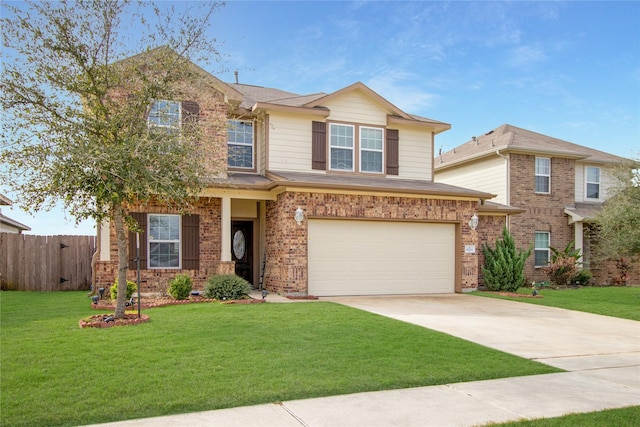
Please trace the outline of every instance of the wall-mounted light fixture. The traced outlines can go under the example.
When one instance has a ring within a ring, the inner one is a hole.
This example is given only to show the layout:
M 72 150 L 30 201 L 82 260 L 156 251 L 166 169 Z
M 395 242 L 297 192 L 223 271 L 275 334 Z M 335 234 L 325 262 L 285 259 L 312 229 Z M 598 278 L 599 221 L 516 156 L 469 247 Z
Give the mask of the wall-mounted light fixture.
M 298 225 L 301 225 L 304 219 L 304 213 L 300 206 L 299 205 L 296 211 L 295 210 L 294 218 Z
M 476 230 L 478 225 L 479 220 L 477 215 L 475 212 L 468 222 L 469 227 L 473 230 Z

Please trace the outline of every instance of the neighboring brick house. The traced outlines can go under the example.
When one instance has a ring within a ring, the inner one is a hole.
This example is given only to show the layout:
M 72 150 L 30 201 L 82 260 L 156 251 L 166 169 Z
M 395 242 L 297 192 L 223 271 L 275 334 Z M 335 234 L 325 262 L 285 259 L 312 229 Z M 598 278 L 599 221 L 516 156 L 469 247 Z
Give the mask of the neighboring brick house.
M 495 196 L 491 193 L 434 182 L 434 136 L 450 128 L 448 124 L 406 113 L 360 82 L 328 94 L 300 95 L 279 90 L 242 84 L 224 84 L 208 74 L 210 92 L 200 91 L 196 98 L 169 104 L 180 117 L 186 101 L 202 124 L 225 121 L 224 140 L 217 139 L 211 153 L 222 153 L 224 168 L 196 200 L 188 216 L 168 206 L 153 204 L 129 209 L 145 231 L 140 238 L 143 291 L 154 291 L 180 272 L 192 276 L 198 289 L 213 274 L 234 272 L 274 293 L 297 295 L 343 295 L 445 293 L 475 290 L 478 285 L 479 235 L 496 231 L 470 228 L 469 221 L 476 213 L 499 230 L 513 209 L 484 201 Z M 107 223 L 100 227 L 95 284 L 107 287 L 115 278 L 117 254 L 113 227 Z M 131 234 L 128 277 L 135 279 L 135 236 Z M 202 102 L 212 104 L 203 110 Z
M 615 283 L 618 273 L 612 262 L 595 263 L 592 255 L 594 242 L 593 236 L 594 226 L 593 222 L 612 185 L 612 180 L 607 168 L 621 163 L 624 159 L 617 156 L 530 131 L 506 124 L 436 157 L 435 181 L 462 186 L 496 194 L 495 202 L 522 209 L 523 213 L 508 218 L 509 229 L 519 247 L 532 249 L 532 254 L 526 264 L 525 271 L 528 280 L 543 281 L 549 278 L 540 268 L 547 265 L 551 255 L 550 247 L 562 250 L 571 242 L 575 242 L 575 247 L 582 250 L 583 268 L 590 270 L 594 276 L 595 283 L 600 285 Z M 631 281 L 638 282 L 639 266 L 634 266 Z

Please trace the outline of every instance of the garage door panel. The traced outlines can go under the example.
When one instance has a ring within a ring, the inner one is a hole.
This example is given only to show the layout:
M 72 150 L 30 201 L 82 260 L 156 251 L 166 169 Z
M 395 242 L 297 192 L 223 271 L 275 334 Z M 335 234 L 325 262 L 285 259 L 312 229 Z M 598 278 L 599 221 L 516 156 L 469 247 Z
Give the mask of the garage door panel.
M 315 295 L 368 295 L 430 293 L 449 293 L 454 291 L 455 246 L 455 226 L 451 224 L 341 220 L 312 220 L 308 221 L 309 243 L 309 293 Z

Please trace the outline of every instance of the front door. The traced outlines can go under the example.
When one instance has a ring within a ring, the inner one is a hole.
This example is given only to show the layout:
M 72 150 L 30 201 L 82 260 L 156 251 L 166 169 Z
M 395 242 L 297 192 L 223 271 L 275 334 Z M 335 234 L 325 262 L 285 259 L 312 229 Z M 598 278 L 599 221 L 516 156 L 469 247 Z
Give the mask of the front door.
M 253 222 L 249 221 L 232 221 L 232 260 L 235 261 L 235 273 L 246 280 L 253 285 Z

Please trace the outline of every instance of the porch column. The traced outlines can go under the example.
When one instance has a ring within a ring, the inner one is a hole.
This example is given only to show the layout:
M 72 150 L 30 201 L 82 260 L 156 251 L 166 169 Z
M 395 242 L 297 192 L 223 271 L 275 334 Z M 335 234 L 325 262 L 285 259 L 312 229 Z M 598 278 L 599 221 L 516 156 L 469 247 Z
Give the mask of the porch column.
M 231 198 L 227 196 L 222 197 L 221 210 L 221 262 L 229 262 L 232 260 L 231 253 Z
M 583 226 L 583 222 L 579 221 L 574 223 L 574 231 L 575 249 L 579 250 L 580 255 L 584 256 Z

